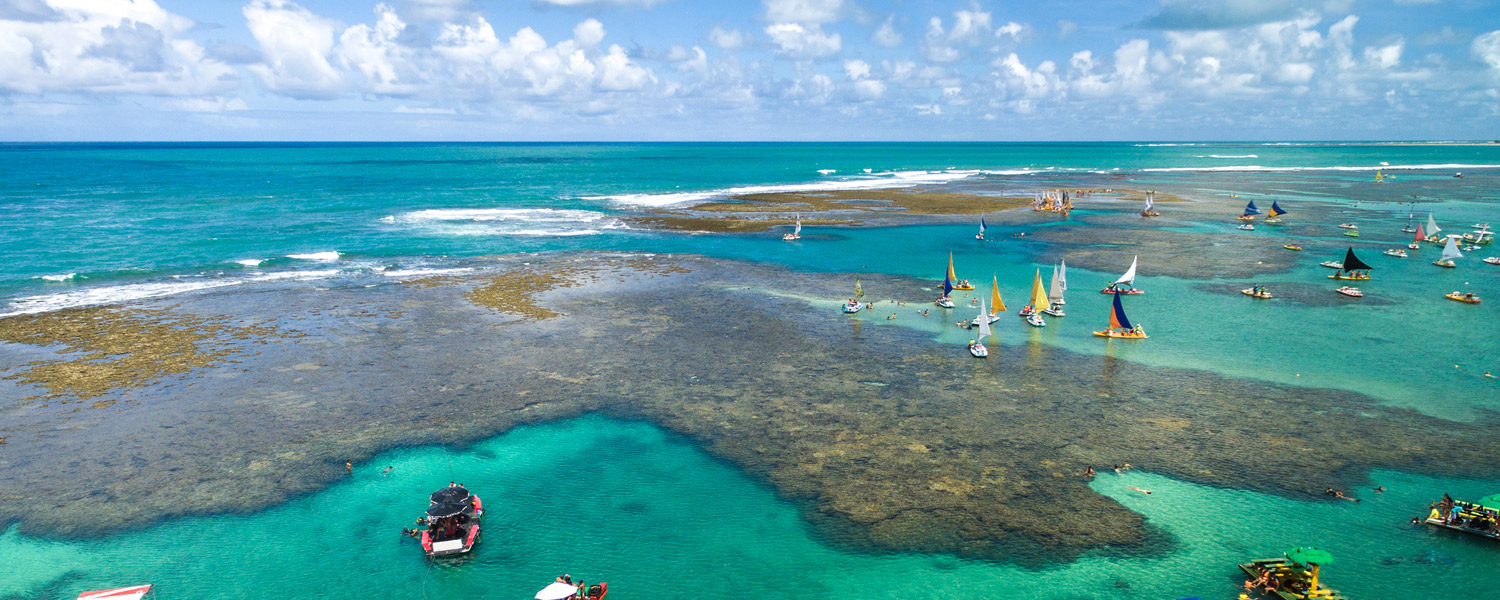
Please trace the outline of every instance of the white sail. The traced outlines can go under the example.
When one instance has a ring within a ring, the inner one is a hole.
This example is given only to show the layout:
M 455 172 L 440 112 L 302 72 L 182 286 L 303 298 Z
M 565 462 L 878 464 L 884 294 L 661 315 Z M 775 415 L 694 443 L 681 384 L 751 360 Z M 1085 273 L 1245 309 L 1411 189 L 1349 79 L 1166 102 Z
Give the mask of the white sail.
M 1066 264 L 1065 259 L 1061 260 L 1057 279 L 1061 282 L 1060 288 L 1064 293 L 1067 289 L 1066 272 Z
M 1146 203 L 1145 207 L 1144 212 L 1150 212 L 1154 205 L 1153 198 L 1153 194 L 1148 194 L 1146 198 Z
M 1429 213 L 1429 218 L 1426 233 L 1429 235 L 1434 235 L 1440 231 L 1441 231 L 1437 225 L 1431 213 Z
M 988 313 L 985 308 L 984 301 L 981 298 L 979 315 L 977 321 L 979 324 L 979 332 L 976 338 L 977 343 L 983 343 L 985 337 L 991 335 L 991 329 L 989 324 Z
M 1455 236 L 1449 236 L 1441 256 L 1441 260 L 1449 260 L 1463 257 L 1455 241 Z
M 1063 304 L 1063 290 L 1061 286 L 1061 280 L 1059 267 L 1055 265 L 1048 296 L 1049 302 L 1053 304 Z
M 1115 282 L 1117 284 L 1132 284 L 1136 276 L 1138 260 L 1138 255 L 1133 260 L 1131 265 L 1124 275 Z
M 800 214 L 796 214 L 796 222 L 794 230 L 794 235 L 800 235 L 801 225 L 800 218 Z

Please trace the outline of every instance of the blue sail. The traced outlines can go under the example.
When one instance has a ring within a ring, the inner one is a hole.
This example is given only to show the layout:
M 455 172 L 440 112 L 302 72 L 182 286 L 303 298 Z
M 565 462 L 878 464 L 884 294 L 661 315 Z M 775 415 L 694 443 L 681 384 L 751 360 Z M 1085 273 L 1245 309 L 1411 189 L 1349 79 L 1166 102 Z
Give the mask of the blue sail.
M 1121 300 L 1121 294 L 1117 291 L 1114 295 L 1113 306 L 1113 310 L 1111 326 L 1128 330 L 1133 329 L 1133 326 L 1126 317 Z
M 1246 216 L 1262 214 L 1264 212 L 1257 208 L 1252 200 L 1247 203 L 1244 215 Z
M 987 225 L 983 216 L 981 216 L 981 223 L 980 234 L 984 233 L 987 228 Z
M 1278 216 L 1286 214 L 1288 212 L 1278 206 L 1280 205 L 1273 199 L 1273 205 L 1271 208 L 1271 216 Z
M 945 275 L 943 283 L 943 296 L 949 296 L 953 288 L 950 279 Z

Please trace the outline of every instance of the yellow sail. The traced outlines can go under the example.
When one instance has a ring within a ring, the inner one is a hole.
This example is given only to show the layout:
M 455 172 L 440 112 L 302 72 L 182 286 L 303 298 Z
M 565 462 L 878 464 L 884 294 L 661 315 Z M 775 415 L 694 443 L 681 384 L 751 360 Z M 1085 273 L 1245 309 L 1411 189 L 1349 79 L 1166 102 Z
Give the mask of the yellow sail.
M 992 303 L 990 314 L 995 315 L 1006 310 L 998 290 L 998 279 L 992 277 L 992 292 L 991 305 Z
M 1031 303 L 1034 309 L 1039 310 L 1050 306 L 1045 292 L 1040 274 L 1040 270 L 1038 269 L 1035 276 L 1032 293 Z
M 951 281 L 956 284 L 959 280 L 954 272 L 953 261 L 952 253 L 950 251 L 950 259 L 949 259 L 947 275 L 950 280 Z

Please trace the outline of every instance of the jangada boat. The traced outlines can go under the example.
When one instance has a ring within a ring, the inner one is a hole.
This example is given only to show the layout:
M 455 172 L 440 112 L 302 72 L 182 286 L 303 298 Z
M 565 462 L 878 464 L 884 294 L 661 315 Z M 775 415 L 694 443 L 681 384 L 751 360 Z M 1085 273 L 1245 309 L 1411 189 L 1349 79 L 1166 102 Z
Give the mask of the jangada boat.
M 942 286 L 942 293 L 938 299 L 933 303 L 940 308 L 954 308 L 955 305 L 950 296 L 951 291 L 954 289 L 949 278 L 945 277 Z
M 971 326 L 978 327 L 982 319 L 991 325 L 1001 319 L 1000 315 L 1006 310 L 998 290 L 998 282 L 997 277 L 992 277 L 992 293 L 990 301 L 990 309 L 988 314 L 977 317 L 971 322 Z
M 1240 225 L 1235 229 L 1244 230 L 1254 230 L 1255 228 L 1253 224 L 1248 223 Z
M 1273 200 L 1273 204 L 1270 210 L 1270 215 L 1262 222 L 1268 224 L 1279 224 L 1281 221 L 1280 217 L 1288 212 L 1280 207 L 1277 201 Z
M 1473 293 L 1462 293 L 1458 291 L 1453 292 L 1445 295 L 1446 298 L 1464 303 L 1477 304 L 1482 303 L 1479 297 Z
M 1257 208 L 1252 200 L 1248 202 L 1248 203 L 1242 215 L 1236 218 L 1240 220 L 1253 220 L 1255 215 L 1263 214 L 1263 212 Z
M 1383 252 L 1385 255 L 1395 257 L 1402 258 L 1406 258 L 1409 256 L 1404 249 L 1389 249 Z
M 1357 288 L 1349 286 L 1344 286 L 1335 290 L 1337 293 L 1356 298 L 1363 297 L 1363 293 Z
M 1353 253 L 1352 246 L 1347 251 L 1344 259 L 1340 264 L 1340 272 L 1328 277 L 1332 279 L 1349 280 L 1370 280 L 1369 271 L 1373 268 L 1361 260 Z
M 1159 217 L 1161 212 L 1154 210 L 1154 192 L 1148 191 L 1146 197 L 1146 203 L 1141 213 L 1141 217 Z
M 1449 237 L 1439 260 L 1432 262 L 1433 265 L 1446 268 L 1455 268 L 1456 266 L 1454 259 L 1463 257 L 1453 237 Z
M 152 584 L 83 592 L 78 596 L 76 600 L 141 600 L 148 597 L 155 598 Z
M 1063 296 L 1065 283 L 1059 266 L 1055 265 L 1050 287 L 1046 296 L 1038 296 L 1039 288 L 1034 288 L 1032 301 L 1034 306 L 1043 306 L 1047 308 L 1041 308 L 1038 312 L 1056 317 L 1062 317 L 1066 315 L 1063 309 L 1064 300 Z M 1043 301 L 1039 304 L 1034 304 L 1039 300 Z
M 954 270 L 952 253 L 950 251 L 950 256 L 946 278 L 952 283 L 952 289 L 965 290 L 972 290 L 976 288 L 967 280 L 957 278 Z
M 1263 288 L 1252 287 L 1252 288 L 1241 290 L 1241 293 L 1253 297 L 1261 299 L 1269 299 L 1273 298 L 1272 294 Z
M 480 499 L 461 486 L 454 484 L 430 494 L 430 507 L 424 512 L 428 528 L 422 531 L 420 537 L 421 544 L 428 557 L 450 557 L 468 553 L 478 541 L 483 510 Z
M 1049 307 L 1048 297 L 1044 291 L 1039 269 L 1037 269 L 1034 278 L 1031 294 L 1029 300 L 1029 304 L 1023 307 L 1018 313 L 1020 316 L 1028 318 L 1033 317 L 1045 307 Z
M 783 241 L 795 241 L 800 239 L 800 233 L 802 226 L 800 220 L 800 213 L 796 217 L 795 226 L 793 232 L 788 234 L 783 235 Z
M 1109 327 L 1102 331 L 1093 331 L 1094 335 L 1101 337 L 1131 339 L 1144 339 L 1148 337 L 1139 325 L 1132 325 L 1125 314 L 1121 300 L 1121 294 L 1114 294 L 1112 309 L 1110 315 Z
M 848 314 L 858 313 L 867 306 L 861 302 L 864 292 L 859 278 L 856 277 L 855 287 L 854 285 L 855 296 L 843 305 L 843 312 Z
M 1282 247 L 1286 249 L 1294 251 L 1302 251 L 1304 248 L 1299 244 L 1287 244 Z
M 987 228 L 987 224 L 983 216 L 981 216 L 981 219 L 979 231 L 975 238 L 976 239 L 981 241 L 985 239 L 985 232 Z
M 1138 256 L 1135 256 L 1130 267 L 1117 281 L 1111 284 L 1100 292 L 1104 294 L 1114 294 L 1137 295 L 1142 294 L 1145 292 L 1133 288 L 1133 282 L 1136 276 L 1138 263 Z
M 983 343 L 985 338 L 991 334 L 988 317 L 992 315 L 986 311 L 982 300 L 981 299 L 980 312 L 978 316 L 975 320 L 978 324 L 978 333 L 975 339 L 971 341 L 968 347 L 969 352 L 976 358 L 984 358 L 988 356 L 988 351 Z

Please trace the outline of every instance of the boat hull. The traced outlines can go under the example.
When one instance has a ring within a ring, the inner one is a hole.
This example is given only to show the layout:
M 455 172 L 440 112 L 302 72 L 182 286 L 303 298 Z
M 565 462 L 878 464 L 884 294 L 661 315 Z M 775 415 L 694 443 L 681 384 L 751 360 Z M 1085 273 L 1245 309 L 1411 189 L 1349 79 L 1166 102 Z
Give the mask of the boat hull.
M 1327 276 L 1331 279 L 1344 280 L 1351 280 L 1364 281 L 1372 279 L 1368 276 L 1348 276 L 1339 274 Z
M 1241 293 L 1255 298 L 1262 299 L 1269 299 L 1273 297 L 1270 293 L 1256 293 L 1251 290 L 1247 289 L 1245 290 L 1241 290 Z
M 1463 303 L 1476 304 L 1482 303 L 1478 297 L 1465 298 L 1462 294 L 1445 294 L 1445 298 Z
M 1456 268 L 1456 264 L 1452 261 L 1443 261 L 1434 261 L 1432 264 L 1439 267 L 1446 268 Z
M 1106 330 L 1102 331 L 1093 331 L 1092 334 L 1099 337 L 1125 339 L 1145 339 L 1149 336 L 1143 333 L 1136 333 L 1127 331 Z
M 1124 295 L 1140 295 L 1145 293 L 1144 291 L 1132 289 L 1128 290 L 1117 290 L 1105 289 L 1100 292 L 1107 295 L 1118 293 Z
M 968 347 L 970 354 L 977 358 L 986 358 L 988 355 L 988 351 L 986 347 L 980 344 L 976 344 Z
M 1337 591 L 1320 584 L 1315 596 L 1298 593 L 1289 589 L 1280 588 L 1266 592 L 1264 597 L 1282 600 L 1304 600 L 1315 597 L 1321 600 L 1349 600 Z M 1291 563 L 1285 558 L 1274 558 L 1270 559 L 1261 559 L 1238 565 L 1250 580 L 1260 579 L 1262 570 L 1270 570 L 1274 571 L 1290 567 Z M 1289 587 L 1283 582 L 1282 586 Z
M 850 314 L 857 313 L 864 309 L 865 305 L 862 303 L 851 305 L 847 304 L 843 306 L 843 313 Z

